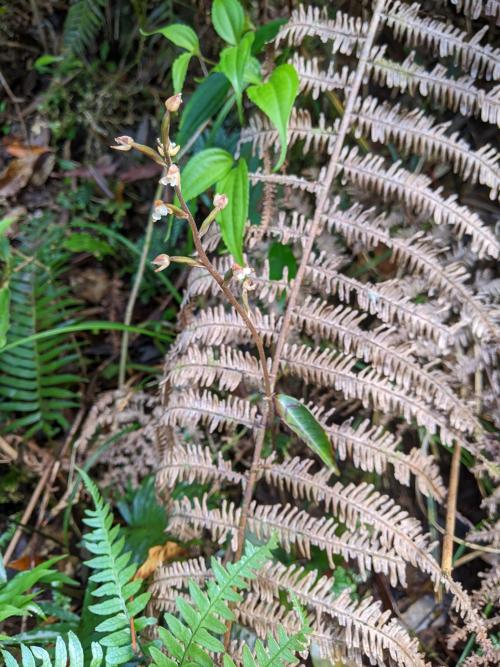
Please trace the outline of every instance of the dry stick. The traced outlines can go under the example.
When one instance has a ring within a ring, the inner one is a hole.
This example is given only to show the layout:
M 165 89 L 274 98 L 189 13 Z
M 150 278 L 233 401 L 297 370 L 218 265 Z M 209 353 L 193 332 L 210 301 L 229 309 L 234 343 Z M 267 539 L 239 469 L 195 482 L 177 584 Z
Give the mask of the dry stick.
M 459 477 L 461 452 L 461 444 L 455 443 L 452 459 L 450 473 L 446 517 L 446 527 L 443 542 L 442 559 L 441 566 L 444 574 L 451 577 L 452 571 L 453 548 L 456 517 L 456 507 Z
M 291 289 L 287 306 L 277 343 L 271 371 L 271 386 L 273 392 L 280 363 L 281 356 L 289 331 L 292 316 L 316 236 L 318 232 L 324 208 L 327 202 L 331 185 L 334 178 L 340 154 L 349 128 L 352 111 L 361 85 L 370 51 L 379 25 L 381 11 L 385 0 L 377 0 L 359 61 L 354 81 L 347 100 L 344 113 L 330 160 L 327 172 L 320 194 L 309 236 L 305 245 L 299 267 Z M 258 434 L 248 481 L 245 490 L 240 521 L 238 528 L 238 544 L 236 558 L 241 556 L 245 531 L 250 504 L 252 499 L 257 477 L 265 435 L 265 428 L 261 428 Z M 270 402 L 267 403 L 264 413 L 263 425 L 265 426 L 270 408 Z

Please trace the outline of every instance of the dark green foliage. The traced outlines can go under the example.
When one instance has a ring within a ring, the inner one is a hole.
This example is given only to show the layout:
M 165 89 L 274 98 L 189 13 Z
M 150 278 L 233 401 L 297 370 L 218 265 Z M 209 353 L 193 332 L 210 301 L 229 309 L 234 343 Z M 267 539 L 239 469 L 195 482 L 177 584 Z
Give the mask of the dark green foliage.
M 158 504 L 155 493 L 154 477 L 150 476 L 144 479 L 139 487 L 116 503 L 116 507 L 127 524 L 122 530 L 126 543 L 126 548 L 130 550 L 134 561 L 141 564 L 147 557 L 149 548 L 163 544 L 166 540 L 166 517 L 164 508 Z
M 56 335 L 34 341 L 28 339 L 35 334 L 55 329 L 75 322 L 76 301 L 70 296 L 70 287 L 62 283 L 59 276 L 66 268 L 67 254 L 58 248 L 58 240 L 49 232 L 39 247 L 34 246 L 31 239 L 21 245 L 22 255 L 13 262 L 9 280 L 10 292 L 10 326 L 7 336 L 7 345 L 22 340 L 21 344 L 4 352 L 0 351 L 0 423 L 4 432 L 23 431 L 26 439 L 41 431 L 50 439 L 61 429 L 68 430 L 69 424 L 64 412 L 68 409 L 79 405 L 76 384 L 82 380 L 74 371 L 74 365 L 79 359 L 78 347 L 69 335 Z
M 104 23 L 104 15 L 103 10 L 106 5 L 106 0 L 75 0 L 71 5 L 68 12 L 64 26 L 64 44 L 67 49 L 75 54 L 80 54 L 93 43 Z

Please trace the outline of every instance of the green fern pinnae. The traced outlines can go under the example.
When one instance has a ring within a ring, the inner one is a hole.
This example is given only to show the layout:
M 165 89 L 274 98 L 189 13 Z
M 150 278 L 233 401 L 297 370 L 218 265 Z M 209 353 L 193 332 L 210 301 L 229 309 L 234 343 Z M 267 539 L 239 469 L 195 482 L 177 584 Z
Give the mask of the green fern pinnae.
M 299 661 L 296 654 L 306 650 L 309 642 L 308 635 L 311 629 L 307 626 L 292 635 L 288 635 L 283 626 L 278 625 L 276 638 L 271 632 L 267 636 L 267 648 L 261 640 L 257 639 L 253 654 L 245 643 L 242 651 L 243 667 L 284 667 L 297 664 Z M 223 661 L 224 667 L 237 667 L 229 655 L 226 654 Z
M 131 622 L 139 634 L 146 626 L 154 623 L 153 619 L 138 616 L 144 609 L 151 595 L 146 592 L 138 594 L 142 586 L 142 579 L 133 579 L 138 567 L 131 562 L 131 553 L 123 553 L 125 539 L 120 534 L 120 526 L 113 526 L 113 518 L 110 508 L 103 500 L 96 486 L 84 471 L 79 470 L 81 477 L 93 500 L 95 509 L 86 511 L 84 523 L 93 530 L 86 534 L 84 541 L 86 548 L 95 556 L 84 563 L 95 572 L 89 580 L 99 585 L 91 593 L 99 601 L 89 606 L 89 610 L 98 616 L 107 617 L 94 629 L 103 635 L 99 642 L 106 649 L 106 665 L 121 665 L 135 657 L 132 647 Z
M 242 598 L 236 589 L 245 589 L 248 585 L 248 581 L 255 578 L 255 573 L 271 556 L 271 550 L 277 545 L 272 539 L 268 544 L 258 547 L 247 543 L 244 555 L 239 562 L 224 567 L 212 557 L 211 563 L 214 579 L 207 582 L 207 591 L 203 592 L 194 581 L 189 581 L 190 602 L 180 597 L 175 601 L 181 618 L 166 613 L 165 618 L 169 629 L 159 628 L 159 636 L 168 653 L 169 658 L 154 646 L 149 649 L 155 665 L 159 667 L 211 667 L 214 663 L 209 653 L 223 653 L 224 646 L 216 634 L 223 635 L 227 629 L 224 621 L 235 620 L 229 604 L 238 604 Z
M 53 437 L 59 429 L 68 430 L 69 425 L 64 413 L 69 408 L 78 407 L 78 395 L 74 388 L 82 379 L 68 370 L 80 358 L 76 344 L 66 336 L 55 336 L 46 339 L 25 342 L 6 352 L 0 352 L 0 419 L 4 433 L 23 430 L 27 439 L 40 430 L 48 437 Z M 7 343 L 23 340 L 36 333 L 56 328 L 73 319 L 76 302 L 69 295 L 69 288 L 57 283 L 58 266 L 46 267 L 36 260 L 21 270 L 14 270 L 10 277 L 10 326 L 7 336 Z
M 63 37 L 65 46 L 68 50 L 77 55 L 83 54 L 84 49 L 90 46 L 97 36 L 104 23 L 104 16 L 102 9 L 107 5 L 106 0 L 76 0 L 71 4 L 65 21 Z
M 34 667 L 37 660 L 41 661 L 41 667 L 67 667 L 69 658 L 69 667 L 100 667 L 103 660 L 103 652 L 101 647 L 97 642 L 93 642 L 91 646 L 91 660 L 85 666 L 83 648 L 78 638 L 73 632 L 69 631 L 67 647 L 61 636 L 57 637 L 53 659 L 48 651 L 41 647 L 35 646 L 28 647 L 23 644 L 20 645 L 21 651 L 21 663 L 19 663 L 13 655 L 5 650 L 1 650 L 5 663 L 5 667 Z

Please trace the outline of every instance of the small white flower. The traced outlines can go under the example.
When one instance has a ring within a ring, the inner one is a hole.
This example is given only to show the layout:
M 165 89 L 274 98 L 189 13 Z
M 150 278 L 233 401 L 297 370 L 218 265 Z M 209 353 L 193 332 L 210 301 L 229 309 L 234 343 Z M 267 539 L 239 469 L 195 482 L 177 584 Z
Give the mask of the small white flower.
M 179 168 L 175 165 L 171 165 L 168 170 L 166 175 L 160 179 L 160 184 L 165 185 L 169 185 L 176 188 L 180 183 L 180 173 Z
M 247 267 L 241 267 L 236 264 L 233 268 L 233 272 L 234 276 L 238 281 L 243 282 L 250 277 L 253 271 L 250 267 L 246 266 Z
M 169 215 L 169 210 L 166 204 L 161 200 L 155 200 L 154 205 L 152 216 L 153 220 L 157 221 L 166 216 Z

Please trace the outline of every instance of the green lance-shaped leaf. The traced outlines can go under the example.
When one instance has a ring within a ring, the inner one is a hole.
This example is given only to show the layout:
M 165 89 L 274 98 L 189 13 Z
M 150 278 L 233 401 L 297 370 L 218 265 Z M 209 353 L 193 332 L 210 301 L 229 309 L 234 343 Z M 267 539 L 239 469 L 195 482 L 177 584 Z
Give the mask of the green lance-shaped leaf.
M 174 93 L 178 93 L 182 91 L 183 86 L 187 71 L 192 54 L 188 52 L 180 55 L 175 59 L 172 65 L 172 77 L 173 81 Z
M 243 244 L 244 228 L 248 217 L 249 201 L 249 191 L 248 168 L 245 160 L 241 158 L 236 166 L 217 186 L 217 192 L 228 196 L 228 204 L 220 213 L 217 219 L 220 225 L 223 241 L 237 262 L 242 265 L 244 261 L 243 256 Z
M 225 48 L 220 55 L 220 62 L 218 68 L 229 80 L 235 92 L 238 111 L 240 122 L 243 123 L 243 114 L 242 99 L 243 91 L 246 85 L 246 74 L 251 62 L 251 47 L 254 37 L 254 33 L 248 33 L 237 46 Z
M 233 158 L 229 152 L 219 148 L 210 148 L 201 151 L 192 156 L 182 171 L 181 176 L 181 181 L 182 193 L 186 201 L 192 200 L 217 182 L 224 178 L 229 172 L 233 164 Z
M 194 55 L 200 55 L 200 47 L 198 37 L 192 28 L 186 25 L 179 23 L 174 23 L 150 32 L 145 32 L 141 31 L 144 35 L 148 36 L 156 34 L 161 34 L 175 45 L 185 50 Z
M 255 104 L 268 116 L 278 131 L 281 147 L 279 159 L 274 169 L 276 171 L 282 165 L 285 158 L 288 140 L 288 127 L 290 116 L 299 86 L 299 76 L 292 65 L 285 64 L 279 66 L 275 69 L 266 83 L 250 86 L 247 90 L 248 97 Z
M 228 43 L 234 45 L 238 44 L 244 30 L 245 22 L 244 10 L 238 0 L 214 0 L 212 7 L 212 21 L 214 28 L 221 38 Z
M 325 431 L 308 408 L 295 398 L 285 394 L 277 394 L 275 398 L 275 403 L 277 412 L 285 424 L 308 445 L 308 447 L 318 455 L 327 466 L 331 468 L 334 473 L 340 474 L 333 455 L 331 444 Z
M 180 120 L 179 131 L 176 136 L 176 142 L 182 146 L 206 121 L 219 112 L 223 105 L 230 87 L 230 83 L 222 73 L 214 72 L 207 77 L 196 89 L 186 104 Z

